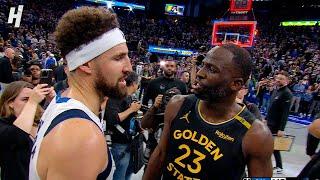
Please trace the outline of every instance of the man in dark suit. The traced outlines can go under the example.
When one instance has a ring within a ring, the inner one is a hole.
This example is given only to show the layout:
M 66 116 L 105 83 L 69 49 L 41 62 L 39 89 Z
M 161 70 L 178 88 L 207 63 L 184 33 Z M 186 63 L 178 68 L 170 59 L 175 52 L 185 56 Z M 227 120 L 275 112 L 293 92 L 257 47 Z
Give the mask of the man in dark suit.
M 284 130 L 288 119 L 290 106 L 293 96 L 290 90 L 287 86 L 289 83 L 289 76 L 287 72 L 283 71 L 279 73 L 276 76 L 275 80 L 277 85 L 277 89 L 274 90 L 272 94 L 270 102 L 270 106 L 266 117 L 267 123 L 268 126 L 271 131 L 271 133 L 281 137 L 282 136 L 284 136 Z M 280 151 L 276 150 L 274 150 L 274 154 L 276 162 L 276 166 L 274 169 L 274 173 L 281 174 L 283 171 L 282 162 L 281 158 Z
M 4 53 L 4 57 L 0 58 L 0 92 L 2 92 L 6 86 L 8 84 L 14 81 L 14 79 L 12 73 L 12 68 L 11 63 L 14 58 L 15 53 L 13 49 L 9 48 L 7 48 Z

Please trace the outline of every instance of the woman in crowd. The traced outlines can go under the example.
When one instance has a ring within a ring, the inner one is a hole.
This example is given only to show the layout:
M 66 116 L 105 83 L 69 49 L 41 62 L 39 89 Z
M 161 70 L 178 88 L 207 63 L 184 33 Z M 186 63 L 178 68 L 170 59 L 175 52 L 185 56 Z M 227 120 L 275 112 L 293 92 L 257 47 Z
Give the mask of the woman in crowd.
M 46 96 L 51 100 L 55 94 L 53 88 L 48 88 L 46 84 L 42 84 L 35 87 L 30 83 L 22 81 L 16 81 L 11 83 L 10 83 L 4 91 L 0 99 L 0 156 L 1 178 L 2 180 L 15 179 L 24 180 L 28 179 L 29 163 L 33 141 L 36 135 L 38 123 L 40 119 L 41 114 L 43 111 L 39 104 Z

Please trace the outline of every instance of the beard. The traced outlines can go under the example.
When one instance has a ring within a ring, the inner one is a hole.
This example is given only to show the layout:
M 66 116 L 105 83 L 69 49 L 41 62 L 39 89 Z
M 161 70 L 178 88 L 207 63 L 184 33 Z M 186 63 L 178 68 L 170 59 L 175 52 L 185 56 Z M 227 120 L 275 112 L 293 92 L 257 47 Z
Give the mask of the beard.
M 176 73 L 173 71 L 168 71 L 164 70 L 164 74 L 166 77 L 170 77 L 174 75 Z
M 119 85 L 119 79 L 116 84 L 117 85 L 112 86 L 108 79 L 103 76 L 99 68 L 97 68 L 96 80 L 95 84 L 95 88 L 99 94 L 104 97 L 105 96 L 110 97 L 108 98 L 122 99 L 127 96 L 126 92 L 126 88 L 120 88 Z
M 201 90 L 197 91 L 194 92 L 195 96 L 200 99 L 209 102 L 220 102 L 224 101 L 225 97 L 227 97 L 233 93 L 232 90 L 224 86 L 222 88 L 222 86 L 220 87 L 203 87 Z

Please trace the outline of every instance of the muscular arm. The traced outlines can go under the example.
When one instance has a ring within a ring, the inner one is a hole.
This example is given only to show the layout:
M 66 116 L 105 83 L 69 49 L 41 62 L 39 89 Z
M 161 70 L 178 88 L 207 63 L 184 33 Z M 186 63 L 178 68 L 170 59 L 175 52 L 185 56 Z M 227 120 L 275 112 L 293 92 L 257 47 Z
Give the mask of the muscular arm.
M 107 147 L 102 133 L 98 127 L 93 122 L 82 119 L 69 119 L 55 127 L 45 138 L 42 144 L 39 156 L 37 169 L 41 179 L 54 180 L 58 179 L 63 180 L 84 179 L 93 180 L 97 178 L 98 174 L 102 172 L 107 165 L 106 147 Z
M 306 151 L 307 155 L 311 156 L 315 154 L 320 140 L 320 118 L 316 117 L 317 119 L 316 118 L 308 128 L 308 132 L 307 144 Z
M 147 168 L 143 177 L 143 180 L 153 180 L 161 177 L 163 167 L 165 163 L 166 156 L 168 148 L 169 139 L 170 133 L 171 123 L 174 119 L 176 117 L 177 113 L 176 109 L 180 109 L 181 106 L 184 100 L 184 96 L 174 96 L 169 102 L 167 106 L 165 111 L 164 122 L 164 127 L 159 144 L 158 145 L 152 154 L 149 161 Z
M 310 134 L 319 139 L 320 139 L 320 116 L 319 119 L 314 120 L 310 126 L 309 126 L 308 130 Z
M 272 167 L 271 156 L 273 152 L 273 141 L 271 133 L 267 127 L 261 122 L 259 121 L 255 121 L 245 136 L 242 143 L 243 152 L 248 163 L 248 165 L 247 163 L 249 173 L 249 177 L 272 177 Z

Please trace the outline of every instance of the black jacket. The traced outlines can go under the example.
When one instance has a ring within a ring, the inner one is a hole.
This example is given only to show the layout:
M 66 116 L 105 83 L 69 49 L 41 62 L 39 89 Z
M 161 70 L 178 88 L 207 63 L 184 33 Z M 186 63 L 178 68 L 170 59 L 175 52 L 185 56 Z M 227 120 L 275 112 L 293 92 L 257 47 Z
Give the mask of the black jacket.
M 165 94 L 166 91 L 170 89 L 175 87 L 180 90 L 181 94 L 186 95 L 187 93 L 187 87 L 185 83 L 178 79 L 171 79 L 161 76 L 163 77 L 160 77 L 151 81 L 148 86 L 145 94 L 143 98 L 143 102 L 141 102 L 145 105 L 148 105 L 148 101 L 151 99 L 154 103 L 155 98 L 160 94 Z
M 105 111 L 105 114 L 104 119 L 106 119 L 107 123 L 107 130 L 108 130 L 112 131 L 111 138 L 112 143 L 127 144 L 128 144 L 132 141 L 129 135 L 130 123 L 131 119 L 135 116 L 136 113 L 132 113 L 125 119 L 121 122 L 120 121 L 118 114 L 119 113 L 123 112 L 129 108 L 132 102 L 132 100 L 131 96 L 129 96 L 122 100 L 121 100 L 110 98 L 108 99 Z M 125 133 L 121 133 L 115 126 L 119 124 L 125 131 Z
M 273 91 L 270 101 L 270 104 L 268 112 L 266 118 L 268 126 L 278 130 L 284 131 L 286 124 L 288 120 L 289 113 L 291 101 L 293 96 L 290 90 L 286 85 L 285 87 L 283 87 Z
M 0 58 L 0 82 L 3 83 L 10 83 L 14 81 L 13 75 L 12 73 L 12 69 L 10 61 L 7 57 L 3 56 L 5 57 Z
M 1 180 L 26 180 L 28 179 L 31 150 L 33 143 L 28 133 L 13 125 L 13 123 L 16 117 L 11 117 L 7 118 L 0 118 L 0 158 L 1 176 Z

